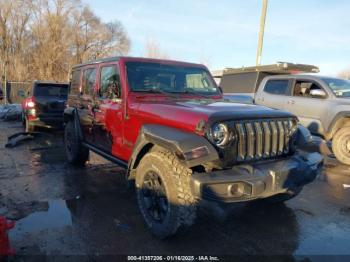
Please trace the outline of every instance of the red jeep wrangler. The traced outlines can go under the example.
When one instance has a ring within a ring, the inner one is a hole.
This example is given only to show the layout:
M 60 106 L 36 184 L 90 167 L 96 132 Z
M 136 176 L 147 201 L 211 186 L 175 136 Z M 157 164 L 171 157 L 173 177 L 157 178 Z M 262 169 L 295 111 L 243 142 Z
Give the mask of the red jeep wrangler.
M 67 158 L 71 164 L 82 165 L 89 159 L 89 149 L 127 169 L 126 178 L 135 181 L 138 202 L 143 218 L 153 234 L 160 238 L 165 238 L 191 226 L 195 220 L 197 206 L 202 202 L 232 203 L 262 199 L 287 200 L 298 194 L 304 185 L 314 180 L 322 164 L 322 157 L 317 153 L 307 153 L 297 149 L 310 141 L 310 133 L 298 124 L 297 118 L 286 112 L 253 105 L 230 103 L 223 100 L 221 91 L 216 85 L 207 68 L 202 65 L 182 62 L 128 57 L 118 57 L 99 60 L 75 66 L 72 70 L 72 75 L 68 106 L 64 112 L 65 126 L 65 143 Z

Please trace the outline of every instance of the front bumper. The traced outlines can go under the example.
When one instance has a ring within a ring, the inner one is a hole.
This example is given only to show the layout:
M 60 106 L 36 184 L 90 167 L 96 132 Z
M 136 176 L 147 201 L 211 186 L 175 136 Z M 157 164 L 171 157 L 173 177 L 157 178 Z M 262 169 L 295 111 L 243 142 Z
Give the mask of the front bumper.
M 222 170 L 205 173 L 197 173 L 193 174 L 191 182 L 191 189 L 194 196 L 198 199 L 227 203 L 250 201 L 251 200 L 268 197 L 289 191 L 296 191 L 306 184 L 313 181 L 322 167 L 323 163 L 323 158 L 320 154 L 316 153 L 297 152 L 291 158 L 280 160 L 273 160 L 247 165 L 240 165 L 228 170 Z

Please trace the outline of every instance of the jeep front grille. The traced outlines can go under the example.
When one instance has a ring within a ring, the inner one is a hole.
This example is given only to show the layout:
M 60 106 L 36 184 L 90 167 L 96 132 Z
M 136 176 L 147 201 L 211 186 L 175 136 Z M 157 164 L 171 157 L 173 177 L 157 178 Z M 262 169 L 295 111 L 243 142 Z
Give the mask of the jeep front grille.
M 280 119 L 274 120 L 268 119 L 270 120 L 254 121 L 256 120 L 236 122 L 235 124 L 237 144 L 237 161 L 243 161 L 254 160 L 279 156 L 289 153 L 289 139 L 291 130 L 293 123 L 291 119 Z

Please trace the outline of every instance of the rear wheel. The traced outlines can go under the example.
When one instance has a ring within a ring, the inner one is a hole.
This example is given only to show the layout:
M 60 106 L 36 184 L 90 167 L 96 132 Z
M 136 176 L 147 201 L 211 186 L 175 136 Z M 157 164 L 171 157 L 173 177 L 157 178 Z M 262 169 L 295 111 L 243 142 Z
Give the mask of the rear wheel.
M 195 201 L 190 189 L 190 178 L 192 171 L 179 163 L 174 155 L 166 151 L 153 151 L 145 156 L 141 161 L 137 169 L 136 181 L 137 197 L 139 207 L 143 217 L 152 234 L 161 239 L 169 237 L 187 229 L 194 223 L 196 215 L 196 210 Z
M 76 166 L 83 166 L 89 158 L 89 149 L 83 146 L 79 137 L 78 133 L 76 129 L 73 121 L 69 121 L 66 126 L 65 129 L 65 137 L 64 135 L 65 146 L 66 156 L 69 163 Z
M 350 127 L 343 127 L 337 131 L 333 138 L 332 145 L 332 149 L 338 161 L 339 161 L 344 164 L 349 165 L 350 165 Z

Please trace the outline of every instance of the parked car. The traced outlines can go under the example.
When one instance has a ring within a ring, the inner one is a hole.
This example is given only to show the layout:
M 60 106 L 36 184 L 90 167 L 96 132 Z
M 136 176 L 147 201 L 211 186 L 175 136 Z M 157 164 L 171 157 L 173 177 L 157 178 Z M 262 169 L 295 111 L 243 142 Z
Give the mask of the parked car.
M 258 89 L 255 98 L 255 103 L 279 109 L 284 109 L 298 116 L 300 123 L 309 129 L 312 134 L 320 136 L 327 141 L 332 141 L 332 150 L 338 160 L 344 164 L 350 165 L 350 81 L 338 78 L 329 77 L 304 75 L 285 76 L 270 76 L 265 78 Z
M 23 114 L 22 112 L 22 121 L 25 127 L 26 132 L 33 132 L 36 126 L 51 128 L 58 128 L 63 127 L 63 114 L 65 107 L 67 99 L 69 84 L 67 83 L 62 83 L 51 81 L 34 81 L 32 89 L 28 95 L 29 96 L 22 101 Z
M 221 85 L 225 93 L 225 97 L 229 99 L 242 99 L 242 96 L 246 100 L 252 99 L 252 103 L 291 112 L 299 118 L 301 124 L 308 128 L 313 135 L 320 136 L 327 141 L 331 141 L 333 151 L 337 159 L 344 164 L 350 165 L 350 81 L 338 78 L 326 77 L 318 75 L 287 74 L 291 72 L 318 72 L 317 68 L 312 66 L 300 65 L 280 64 L 283 66 L 260 66 L 242 70 L 235 69 L 226 71 L 221 77 Z M 240 84 L 240 88 L 236 87 Z
M 195 221 L 198 205 L 204 202 L 226 204 L 264 199 L 272 201 L 285 201 L 297 195 L 302 189 L 304 185 L 313 181 L 322 165 L 322 157 L 317 153 L 307 153 L 298 149 L 309 141 L 310 135 L 306 128 L 298 125 L 296 117 L 289 113 L 260 106 L 225 102 L 222 95 L 207 68 L 202 65 L 175 61 L 126 57 L 115 57 L 90 62 L 73 67 L 68 104 L 64 112 L 65 124 L 65 148 L 68 162 L 75 165 L 84 165 L 89 158 L 89 149 L 125 168 L 127 181 L 135 181 L 138 205 L 145 222 L 155 236 L 165 238 L 190 227 Z

